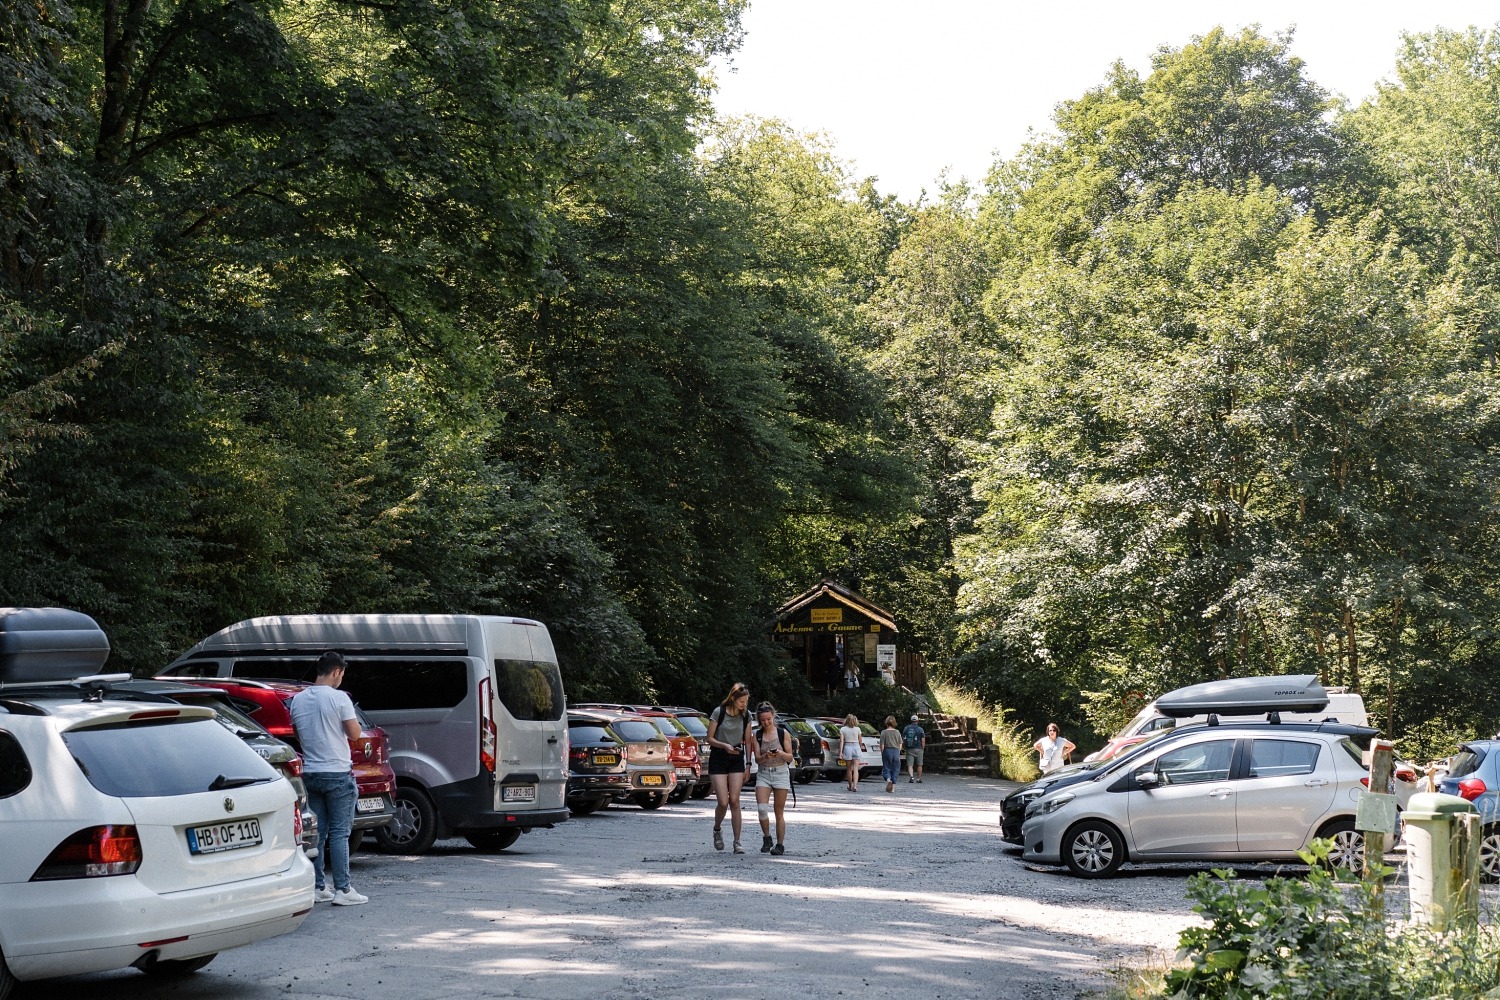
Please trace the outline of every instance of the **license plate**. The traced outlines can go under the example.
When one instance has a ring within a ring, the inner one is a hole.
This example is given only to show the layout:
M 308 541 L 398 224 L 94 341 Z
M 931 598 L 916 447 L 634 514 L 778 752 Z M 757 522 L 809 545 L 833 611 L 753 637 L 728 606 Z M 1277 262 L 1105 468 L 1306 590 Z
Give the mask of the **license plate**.
M 664 783 L 663 776 L 655 774 L 650 774 L 641 776 L 641 781 L 642 785 L 647 785 L 656 786 Z
M 384 808 L 384 800 L 379 797 L 367 797 L 358 799 L 356 809 L 357 813 L 373 813 L 382 811 Z
M 694 777 L 695 773 L 692 768 L 676 768 L 676 774 L 681 777 Z
M 536 786 L 509 786 L 502 789 L 502 802 L 534 802 L 536 798 Z
M 598 754 L 593 757 L 594 764 L 599 765 L 613 765 L 619 763 L 619 758 L 617 754 Z
M 804 762 L 809 765 L 816 765 L 821 764 L 823 759 L 820 754 L 816 756 L 810 757 Z
M 261 827 L 258 819 L 251 818 L 224 823 L 200 826 L 187 829 L 186 834 L 191 854 L 205 854 L 256 846 L 262 843 Z

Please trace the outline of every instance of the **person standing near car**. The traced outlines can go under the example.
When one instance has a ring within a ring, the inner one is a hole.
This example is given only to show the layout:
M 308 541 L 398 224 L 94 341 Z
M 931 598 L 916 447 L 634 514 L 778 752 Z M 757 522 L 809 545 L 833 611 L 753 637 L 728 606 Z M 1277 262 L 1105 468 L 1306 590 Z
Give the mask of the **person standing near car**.
M 862 761 L 862 732 L 855 714 L 851 713 L 844 719 L 844 724 L 840 729 L 840 757 L 845 761 L 847 786 L 849 791 L 857 792 Z
M 922 783 L 926 737 L 925 729 L 920 725 L 918 716 L 913 714 L 908 725 L 902 730 L 908 764 L 908 782 Z
M 895 784 L 900 772 L 900 759 L 902 740 L 902 734 L 896 727 L 896 718 L 889 715 L 885 721 L 885 727 L 880 734 L 882 757 L 882 775 L 886 782 L 886 792 L 893 793 Z
M 340 689 L 347 666 L 341 654 L 331 650 L 320 656 L 316 682 L 293 697 L 288 707 L 304 761 L 303 779 L 310 806 L 318 821 L 318 857 L 315 864 L 316 886 L 315 901 L 344 905 L 359 905 L 368 901 L 368 897 L 355 891 L 350 883 L 349 846 L 357 793 L 349 742 L 362 735 L 352 699 Z M 328 888 L 324 870 L 325 858 L 331 865 L 332 889 Z
M 756 709 L 758 726 L 753 743 L 754 751 L 759 768 L 755 790 L 759 823 L 763 834 L 762 853 L 783 855 L 786 824 L 784 812 L 786 799 L 791 788 L 791 775 L 790 766 L 795 757 L 790 732 L 778 723 L 774 706 L 769 702 L 761 702 Z M 775 839 L 773 846 L 770 824 L 774 801 Z
M 724 850 L 721 827 L 726 811 L 730 814 L 733 837 L 733 854 L 745 854 L 741 844 L 742 818 L 740 794 L 748 775 L 748 761 L 744 745 L 751 734 L 748 707 L 750 692 L 743 683 L 736 683 L 710 716 L 708 724 L 708 740 L 710 747 L 709 771 L 716 802 L 713 826 L 713 843 L 716 850 Z
M 1057 723 L 1049 723 L 1046 736 L 1036 741 L 1034 748 L 1039 754 L 1039 765 L 1042 775 L 1047 774 L 1062 767 L 1076 747 L 1072 742 L 1060 736 Z

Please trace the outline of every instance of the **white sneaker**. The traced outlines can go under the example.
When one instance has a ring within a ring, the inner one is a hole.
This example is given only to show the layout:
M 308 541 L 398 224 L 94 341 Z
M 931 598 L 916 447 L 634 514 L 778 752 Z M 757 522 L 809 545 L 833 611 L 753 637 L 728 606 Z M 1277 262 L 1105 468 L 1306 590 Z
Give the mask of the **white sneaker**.
M 333 906 L 348 906 L 366 904 L 369 898 L 350 887 L 348 890 L 334 892 L 332 899 Z
M 326 886 L 322 888 L 316 888 L 314 898 L 315 903 L 319 903 L 330 902 L 335 898 L 335 894 L 332 888 Z

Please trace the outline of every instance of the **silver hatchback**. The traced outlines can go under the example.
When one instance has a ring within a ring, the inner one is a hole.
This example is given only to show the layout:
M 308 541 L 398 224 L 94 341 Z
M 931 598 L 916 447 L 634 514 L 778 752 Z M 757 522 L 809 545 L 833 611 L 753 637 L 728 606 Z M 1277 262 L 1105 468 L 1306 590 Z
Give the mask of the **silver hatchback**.
M 1067 866 L 1074 875 L 1093 878 L 1112 876 L 1125 861 L 1140 863 L 1192 860 L 1293 860 L 1317 837 L 1332 838 L 1336 845 L 1331 860 L 1340 866 L 1355 867 L 1362 853 L 1362 836 L 1354 828 L 1356 808 L 1367 772 L 1351 727 L 1329 726 L 1268 725 L 1248 729 L 1209 727 L 1174 740 L 1120 768 L 1107 769 L 1095 778 L 1044 794 L 1028 806 L 1022 830 L 1024 860 L 1035 863 Z

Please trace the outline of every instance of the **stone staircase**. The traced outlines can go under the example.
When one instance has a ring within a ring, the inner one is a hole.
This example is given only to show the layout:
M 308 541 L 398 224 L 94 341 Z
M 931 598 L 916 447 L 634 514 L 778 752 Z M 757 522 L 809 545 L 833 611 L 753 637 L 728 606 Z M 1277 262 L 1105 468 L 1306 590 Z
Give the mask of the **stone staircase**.
M 977 719 L 931 712 L 920 715 L 920 721 L 928 735 L 924 764 L 925 769 L 938 773 L 961 774 L 996 778 L 1000 776 L 998 748 L 994 744 L 992 734 L 979 729 Z

